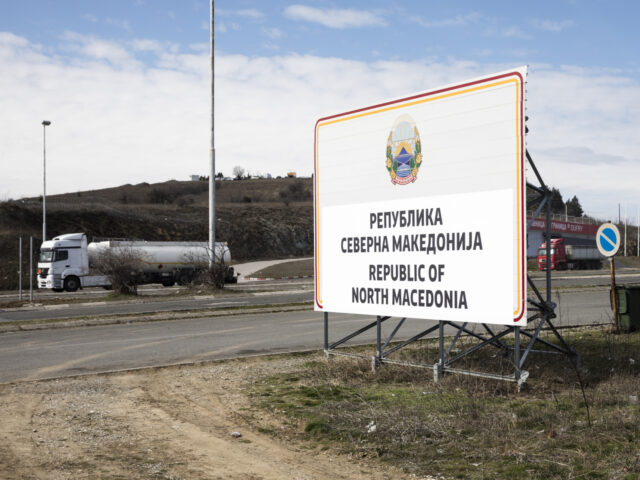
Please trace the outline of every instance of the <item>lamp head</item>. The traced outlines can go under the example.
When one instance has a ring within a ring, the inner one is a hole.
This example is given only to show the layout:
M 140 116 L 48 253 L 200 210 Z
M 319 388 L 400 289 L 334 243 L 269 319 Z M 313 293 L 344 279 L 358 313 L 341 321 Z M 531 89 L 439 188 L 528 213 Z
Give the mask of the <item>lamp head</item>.
M 52 123 L 51 122 L 47 120 L 43 120 L 45 121 L 42 121 L 42 125 L 44 126 L 48 126 Z

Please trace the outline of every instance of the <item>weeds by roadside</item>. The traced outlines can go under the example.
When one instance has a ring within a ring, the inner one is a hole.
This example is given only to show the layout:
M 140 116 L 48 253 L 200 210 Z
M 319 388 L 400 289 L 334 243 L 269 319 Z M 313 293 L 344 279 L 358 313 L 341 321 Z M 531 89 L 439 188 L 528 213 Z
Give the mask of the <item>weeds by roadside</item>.
M 580 386 L 574 370 L 567 359 L 554 355 L 538 355 L 530 359 L 527 366 L 531 373 L 526 392 L 518 393 L 512 384 L 450 374 L 437 384 L 433 384 L 431 371 L 387 365 L 372 374 L 369 362 L 343 358 L 308 363 L 305 369 L 263 379 L 252 387 L 252 393 L 262 407 L 287 420 L 291 430 L 301 437 L 321 445 L 331 445 L 356 457 L 375 457 L 403 468 L 408 472 L 425 475 L 443 475 L 447 478 L 563 479 L 570 478 L 612 478 L 629 480 L 640 478 L 640 381 L 640 334 L 616 335 L 600 329 L 573 331 L 566 338 L 582 355 L 581 373 L 593 420 L 590 427 Z M 508 367 L 506 358 L 487 350 L 469 358 L 467 368 L 486 368 L 487 363 Z M 407 360 L 432 357 L 438 346 L 427 340 L 406 353 Z

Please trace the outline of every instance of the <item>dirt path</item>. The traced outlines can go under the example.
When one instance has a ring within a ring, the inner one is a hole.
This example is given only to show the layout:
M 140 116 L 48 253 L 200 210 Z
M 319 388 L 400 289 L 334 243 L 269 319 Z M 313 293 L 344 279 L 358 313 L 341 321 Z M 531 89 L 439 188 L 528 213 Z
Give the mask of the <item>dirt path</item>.
M 281 425 L 278 420 L 253 407 L 244 389 L 257 378 L 294 367 L 303 360 L 279 358 L 263 359 L 256 358 L 192 367 L 185 367 L 0 386 L 0 479 L 156 478 L 167 479 L 300 479 L 399 479 L 407 476 L 378 463 L 361 463 L 295 439 L 295 427 Z M 276 429 L 282 431 L 277 440 L 271 432 Z M 231 432 L 240 432 L 242 436 L 236 439 Z

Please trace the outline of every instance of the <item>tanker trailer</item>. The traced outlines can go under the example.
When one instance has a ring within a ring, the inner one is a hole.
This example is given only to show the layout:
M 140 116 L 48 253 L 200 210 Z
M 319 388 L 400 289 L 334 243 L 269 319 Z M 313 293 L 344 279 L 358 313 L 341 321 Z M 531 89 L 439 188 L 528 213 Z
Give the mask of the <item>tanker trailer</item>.
M 93 263 L 98 259 L 100 252 L 134 252 L 142 265 L 141 284 L 160 283 L 165 286 L 171 286 L 176 283 L 183 285 L 189 283 L 198 272 L 208 268 L 209 260 L 209 251 L 207 242 L 156 242 L 117 240 L 108 240 L 87 244 L 87 236 L 83 233 L 61 235 L 42 243 L 38 265 L 38 288 L 47 288 L 59 292 L 64 290 L 72 292 L 85 287 L 100 287 L 109 288 L 111 284 L 109 278 L 103 275 L 95 275 L 91 268 Z M 216 261 L 225 268 L 225 283 L 233 283 L 237 281 L 233 267 L 229 266 L 231 256 L 226 242 L 216 242 Z

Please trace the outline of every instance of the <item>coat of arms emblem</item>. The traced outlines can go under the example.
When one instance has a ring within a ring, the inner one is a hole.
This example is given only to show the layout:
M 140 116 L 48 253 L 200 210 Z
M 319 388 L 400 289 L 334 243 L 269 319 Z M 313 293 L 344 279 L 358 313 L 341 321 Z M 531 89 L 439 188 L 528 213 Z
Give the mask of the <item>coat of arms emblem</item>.
M 419 133 L 414 121 L 409 115 L 403 114 L 397 118 L 388 137 L 386 152 L 386 167 L 391 179 L 392 183 L 398 185 L 405 185 L 414 182 L 417 178 L 418 171 L 422 163 L 421 145 Z

